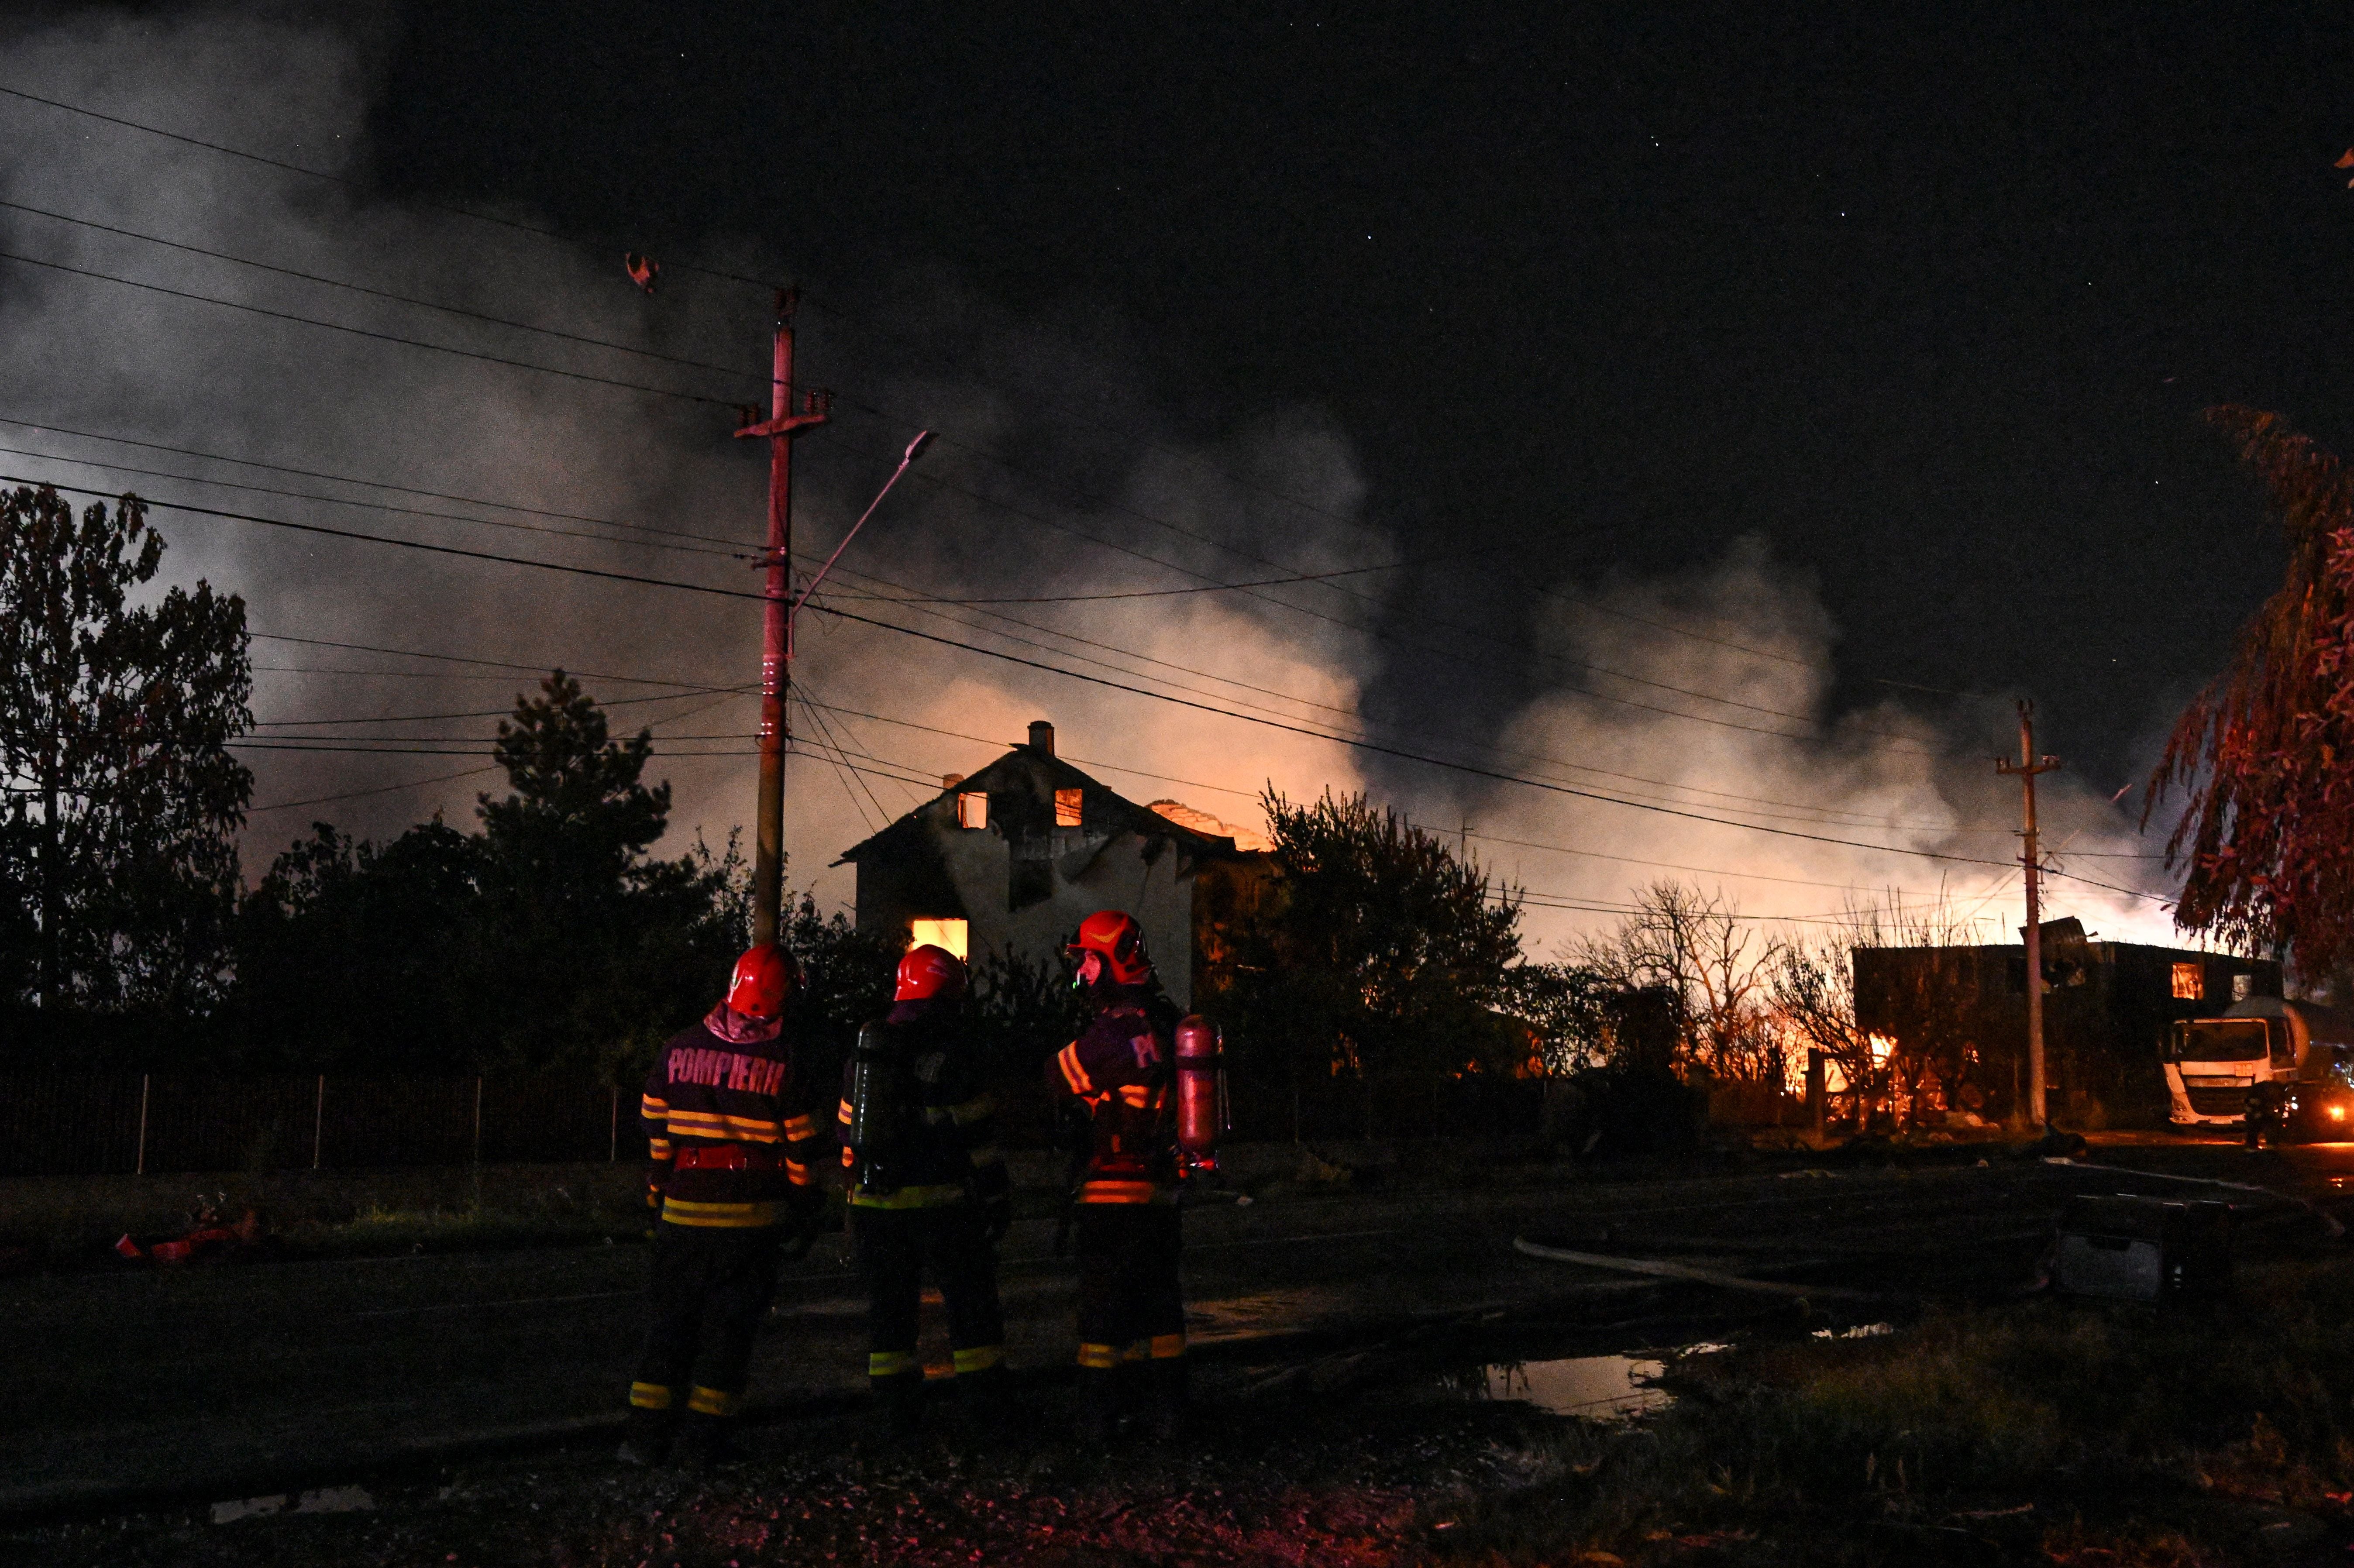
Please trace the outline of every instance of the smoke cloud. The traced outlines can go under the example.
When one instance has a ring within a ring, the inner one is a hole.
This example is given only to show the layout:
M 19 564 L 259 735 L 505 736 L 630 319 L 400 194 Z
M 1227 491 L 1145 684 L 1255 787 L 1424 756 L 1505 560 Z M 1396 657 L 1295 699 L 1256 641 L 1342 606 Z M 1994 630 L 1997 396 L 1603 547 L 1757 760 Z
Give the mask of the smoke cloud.
M 766 506 L 763 443 L 732 441 L 733 404 L 766 401 L 768 302 L 760 290 L 672 268 L 651 298 L 623 277 L 621 248 L 552 240 L 24 101 L 0 100 L 0 250 L 55 266 L 0 260 L 0 471 L 403 538 L 749 592 Z M 831 588 L 833 607 L 1215 707 L 1352 732 L 1378 665 L 1366 627 L 1408 611 L 1393 572 L 1346 578 L 1356 597 L 1299 587 L 1050 603 L 888 604 L 915 589 L 964 602 L 1114 594 L 1360 567 L 1410 553 L 1363 524 L 1367 489 L 1346 436 L 1313 409 L 1279 410 L 1206 433 L 1158 387 L 1105 313 L 1020 320 L 933 270 L 850 289 L 807 278 L 800 380 L 839 391 L 833 424 L 796 450 L 798 547 L 828 554 L 923 425 L 945 438 L 879 509 Z M 1537 694 L 1484 751 L 1450 734 L 1426 749 L 1682 816 L 1399 765 L 1381 791 L 1529 891 L 1532 950 L 1611 919 L 1634 885 L 1668 875 L 1723 890 L 1755 916 L 1823 917 L 1850 901 L 1944 895 L 1993 935 L 2018 923 L 2017 875 L 1996 864 L 2015 858 L 2016 790 L 1984 758 L 2008 719 L 1978 709 L 1830 711 L 1833 629 L 1809 583 L 1755 541 L 1675 580 L 1606 582 L 1539 629 Z M 676 797 L 671 843 L 719 840 L 751 813 L 758 603 L 553 574 L 158 510 L 171 576 L 242 593 L 258 641 L 257 812 L 244 844 L 249 876 L 315 819 L 381 837 L 437 812 L 462 826 L 495 773 L 419 782 L 485 767 L 484 742 L 533 670 L 576 670 L 621 727 L 650 725 Z M 1168 796 L 1252 827 L 1263 784 L 1299 798 L 1365 786 L 1364 758 L 1339 741 L 1270 729 L 816 614 L 803 619 L 796 677 L 809 700 L 789 779 L 789 880 L 840 907 L 851 895 L 839 852 L 1049 718 L 1064 754 L 1139 800 Z M 0 32 L 0 83 L 313 169 L 359 175 L 382 36 L 370 24 L 142 8 Z M 2063 772 L 2045 782 L 2046 836 L 2073 871 L 2128 888 L 2149 885 L 2128 820 Z M 2168 939 L 2155 902 L 2060 879 L 2050 904 L 2114 938 Z M 794 258 L 717 234 L 684 249 L 747 277 L 792 276 Z M 288 275 L 343 280 L 472 313 L 434 312 Z M 613 341 L 637 355 L 492 324 L 485 316 Z M 692 391 L 708 403 L 648 395 L 607 379 Z M 582 520 L 616 520 L 695 537 L 663 537 Z

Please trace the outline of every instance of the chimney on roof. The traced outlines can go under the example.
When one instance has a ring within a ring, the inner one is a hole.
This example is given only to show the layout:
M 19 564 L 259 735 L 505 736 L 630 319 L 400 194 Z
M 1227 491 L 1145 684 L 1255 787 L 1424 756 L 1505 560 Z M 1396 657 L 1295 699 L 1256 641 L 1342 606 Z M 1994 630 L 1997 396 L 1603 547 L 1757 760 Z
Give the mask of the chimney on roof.
M 1029 724 L 1029 747 L 1051 758 L 1055 755 L 1055 729 L 1052 722 L 1038 720 Z
M 942 788 L 943 791 L 956 789 L 964 779 L 966 775 L 960 773 L 949 773 L 942 776 Z

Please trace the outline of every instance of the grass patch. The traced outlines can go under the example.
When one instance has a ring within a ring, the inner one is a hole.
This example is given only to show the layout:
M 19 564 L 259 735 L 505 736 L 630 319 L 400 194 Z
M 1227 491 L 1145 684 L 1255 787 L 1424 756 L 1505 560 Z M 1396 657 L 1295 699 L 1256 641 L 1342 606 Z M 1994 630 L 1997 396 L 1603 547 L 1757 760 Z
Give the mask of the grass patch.
M 125 1233 L 143 1243 L 182 1234 L 197 1193 L 224 1193 L 229 1216 L 256 1207 L 282 1248 L 296 1255 L 348 1255 L 449 1247 L 516 1245 L 634 1238 L 646 1225 L 642 1170 L 634 1165 L 595 1163 L 345 1172 L 279 1171 L 12 1179 L 0 1181 L 0 1236 L 13 1239 L 49 1266 L 112 1266 L 111 1243 Z
M 2354 1260 L 2334 1257 L 2243 1268 L 2235 1300 L 2196 1314 L 2043 1299 L 1999 1308 L 1937 1313 L 1887 1340 L 1777 1344 L 1678 1364 L 1679 1404 L 1628 1429 L 1569 1425 L 1537 1442 L 1551 1480 L 1526 1489 L 1461 1499 L 1445 1555 L 1465 1561 L 1542 1562 L 1674 1560 L 1705 1548 L 1739 1562 L 2034 1561 L 2170 1563 L 2236 1561 L 2252 1549 L 2354 1542 L 2354 1372 L 2343 1350 L 2354 1327 Z

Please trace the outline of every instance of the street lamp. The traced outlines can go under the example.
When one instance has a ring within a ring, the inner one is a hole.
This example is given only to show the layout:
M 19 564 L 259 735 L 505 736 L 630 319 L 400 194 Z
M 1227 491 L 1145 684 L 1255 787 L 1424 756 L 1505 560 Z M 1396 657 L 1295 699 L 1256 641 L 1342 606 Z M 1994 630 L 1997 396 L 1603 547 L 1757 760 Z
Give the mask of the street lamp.
M 756 826 L 756 841 L 760 850 L 754 885 L 754 938 L 756 945 L 776 941 L 781 933 L 783 853 L 783 756 L 790 741 L 789 695 L 798 615 L 834 565 L 905 472 L 933 440 L 935 432 L 925 429 L 909 442 L 895 470 L 826 561 L 797 595 L 790 594 L 789 560 L 769 562 L 770 656 L 764 663 L 760 794 L 761 821 Z M 778 619 L 782 620 L 781 659 L 774 656 Z

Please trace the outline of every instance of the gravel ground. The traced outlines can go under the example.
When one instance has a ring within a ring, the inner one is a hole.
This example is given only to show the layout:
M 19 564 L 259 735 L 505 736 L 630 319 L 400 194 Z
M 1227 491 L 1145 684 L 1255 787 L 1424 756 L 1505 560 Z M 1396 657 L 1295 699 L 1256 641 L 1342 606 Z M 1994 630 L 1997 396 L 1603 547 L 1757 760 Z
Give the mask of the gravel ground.
M 864 1415 L 808 1422 L 749 1434 L 746 1463 L 713 1473 L 621 1471 L 598 1449 L 544 1455 L 313 1499 L 346 1511 L 261 1513 L 216 1524 L 209 1507 L 0 1532 L 0 1558 L 44 1564 L 171 1568 L 325 1563 L 579 1568 L 749 1568 L 749 1564 L 1187 1563 L 1365 1565 L 1407 1561 L 1444 1536 L 1455 1501 L 1529 1485 L 1551 1473 L 1544 1433 L 1561 1424 L 1516 1405 L 1469 1400 L 1432 1378 L 1356 1398 L 1294 1396 L 1278 1403 L 1213 1393 L 1186 1441 L 1086 1453 L 1057 1436 L 1069 1419 L 1067 1393 L 1034 1393 L 1006 1429 L 985 1430 L 949 1411 L 912 1445 L 884 1443 Z

